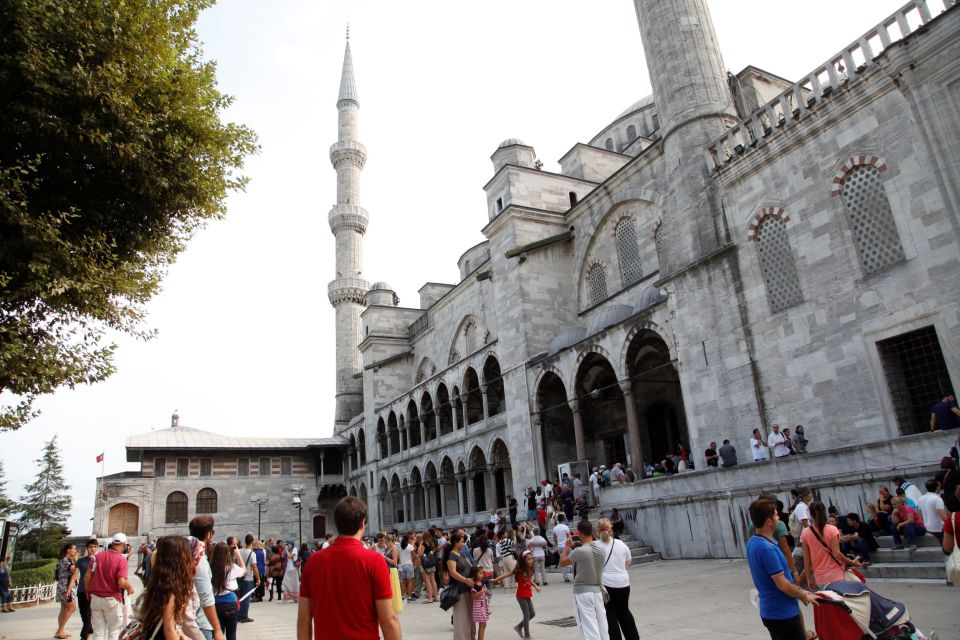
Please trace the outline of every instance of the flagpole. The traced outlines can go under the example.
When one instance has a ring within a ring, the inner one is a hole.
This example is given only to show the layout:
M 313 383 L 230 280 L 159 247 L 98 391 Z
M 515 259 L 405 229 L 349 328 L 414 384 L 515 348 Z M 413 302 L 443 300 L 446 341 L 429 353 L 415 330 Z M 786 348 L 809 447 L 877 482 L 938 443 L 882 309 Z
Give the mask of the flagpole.
M 101 454 L 101 463 L 102 467 L 101 472 L 101 484 L 100 491 L 101 507 L 100 530 L 101 532 L 103 530 L 102 521 L 104 517 L 105 503 L 106 503 L 105 496 L 105 452 Z

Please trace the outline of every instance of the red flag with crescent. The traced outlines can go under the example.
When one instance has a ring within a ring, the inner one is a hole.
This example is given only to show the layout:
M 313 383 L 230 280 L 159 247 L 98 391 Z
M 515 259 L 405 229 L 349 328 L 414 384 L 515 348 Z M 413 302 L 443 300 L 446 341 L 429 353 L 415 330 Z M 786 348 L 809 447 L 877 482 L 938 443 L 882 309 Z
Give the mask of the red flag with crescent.
M 96 460 L 97 463 L 99 463 L 103 462 L 104 458 L 104 453 L 100 453 L 102 454 L 97 455 Z

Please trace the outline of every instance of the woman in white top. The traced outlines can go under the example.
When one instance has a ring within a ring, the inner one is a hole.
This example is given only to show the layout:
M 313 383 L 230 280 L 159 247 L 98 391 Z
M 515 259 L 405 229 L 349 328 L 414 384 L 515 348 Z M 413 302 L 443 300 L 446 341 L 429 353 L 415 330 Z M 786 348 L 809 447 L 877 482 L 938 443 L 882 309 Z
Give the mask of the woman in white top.
M 639 635 L 634 618 L 628 607 L 630 586 L 627 569 L 632 563 L 631 551 L 624 542 L 613 537 L 612 523 L 609 519 L 603 518 L 598 521 L 599 538 L 598 543 L 604 550 L 604 560 L 602 582 L 609 594 L 609 601 L 604 603 L 610 640 L 639 640 Z
M 401 582 L 401 588 L 402 598 L 408 602 L 412 602 L 415 588 L 415 578 L 413 556 L 415 548 L 415 541 L 416 533 L 411 530 L 401 539 L 398 551 L 398 571 Z
M 538 586 L 542 586 L 547 584 L 545 577 L 545 551 L 548 546 L 547 540 L 538 533 L 527 540 L 527 549 L 531 551 L 534 565 L 532 578 L 536 581 L 537 576 L 539 576 Z

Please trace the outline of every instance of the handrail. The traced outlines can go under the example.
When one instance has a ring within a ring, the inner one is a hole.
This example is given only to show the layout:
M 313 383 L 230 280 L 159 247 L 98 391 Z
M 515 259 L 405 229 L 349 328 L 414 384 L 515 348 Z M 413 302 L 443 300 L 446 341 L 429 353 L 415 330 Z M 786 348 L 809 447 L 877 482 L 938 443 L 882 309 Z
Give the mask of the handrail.
M 928 23 L 935 17 L 929 5 L 933 3 L 943 14 L 954 5 L 954 0 L 912 0 L 818 66 L 775 98 L 757 109 L 707 146 L 705 153 L 709 169 L 716 171 L 742 154 L 748 149 L 764 143 L 770 138 L 801 121 L 816 104 L 840 88 L 858 80 L 884 50 Z

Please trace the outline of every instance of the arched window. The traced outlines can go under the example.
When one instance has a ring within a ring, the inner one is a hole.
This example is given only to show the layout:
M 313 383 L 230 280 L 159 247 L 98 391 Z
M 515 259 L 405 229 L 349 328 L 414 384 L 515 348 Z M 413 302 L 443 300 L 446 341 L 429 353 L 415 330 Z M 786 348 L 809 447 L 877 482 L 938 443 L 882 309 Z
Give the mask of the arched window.
M 360 429 L 358 435 L 358 440 L 357 445 L 359 453 L 359 464 L 362 466 L 366 464 L 365 435 L 363 429 Z
M 380 455 L 380 459 L 388 458 L 388 436 L 382 416 L 378 421 L 377 426 L 376 438 Z
M 905 259 L 905 257 L 891 209 L 881 181 L 878 169 L 871 165 L 861 165 L 853 168 L 844 176 L 841 188 L 841 195 L 855 237 L 858 250 L 865 273 L 869 275 L 880 272 Z
M 607 150 L 614 150 L 614 144 L 612 138 L 607 138 L 605 142 L 605 146 Z
M 505 409 L 505 387 L 499 364 L 496 358 L 491 355 L 487 359 L 484 365 L 483 372 L 483 381 L 486 388 L 488 407 L 488 412 L 490 416 L 496 415 Z
M 590 306 L 598 304 L 608 297 L 606 280 L 604 266 L 600 263 L 595 263 L 590 269 L 588 276 L 588 282 L 590 294 Z
M 186 523 L 188 520 L 187 516 L 188 508 L 188 499 L 185 493 L 176 490 L 167 496 L 165 515 L 165 523 L 169 524 Z
M 643 273 L 638 243 L 635 223 L 633 218 L 627 217 L 618 222 L 615 233 L 617 250 L 621 271 L 623 286 L 626 287 L 640 281 L 643 277 Z
M 756 233 L 757 251 L 771 309 L 775 312 L 799 304 L 803 299 L 797 270 L 786 232 L 784 220 L 780 216 L 768 215 L 759 223 Z
M 204 488 L 199 491 L 197 495 L 196 506 L 196 513 L 200 514 L 215 513 L 217 512 L 217 505 L 218 497 L 216 491 L 211 488 Z
M 629 125 L 627 128 L 627 137 L 630 142 L 634 141 L 637 137 L 636 128 L 634 125 Z

